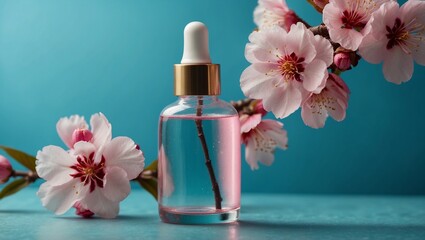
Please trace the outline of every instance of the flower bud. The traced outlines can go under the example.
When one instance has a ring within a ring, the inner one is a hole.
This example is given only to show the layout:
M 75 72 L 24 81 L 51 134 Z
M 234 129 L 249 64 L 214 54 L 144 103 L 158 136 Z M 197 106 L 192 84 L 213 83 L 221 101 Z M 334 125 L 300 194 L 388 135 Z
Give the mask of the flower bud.
M 334 63 L 338 69 L 343 70 L 348 70 L 351 66 L 351 58 L 349 53 L 345 52 L 339 52 L 335 54 L 334 59 Z
M 72 145 L 73 145 L 78 142 L 81 141 L 89 142 L 92 139 L 93 135 L 91 131 L 87 129 L 77 129 L 73 132 L 72 137 Z
M 0 184 L 7 182 L 12 173 L 12 167 L 8 159 L 1 155 L 0 156 Z
M 74 207 L 76 210 L 76 215 L 78 215 L 84 218 L 89 218 L 93 216 L 94 214 L 94 213 L 87 209 L 83 208 L 80 202 L 76 202 L 74 205 Z

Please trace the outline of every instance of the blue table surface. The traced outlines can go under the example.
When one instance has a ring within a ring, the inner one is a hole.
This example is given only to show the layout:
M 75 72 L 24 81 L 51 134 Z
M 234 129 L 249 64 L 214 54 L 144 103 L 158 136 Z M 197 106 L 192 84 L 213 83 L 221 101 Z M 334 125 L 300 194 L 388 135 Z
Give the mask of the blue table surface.
M 82 219 L 74 215 L 73 209 L 63 216 L 57 216 L 43 208 L 39 200 L 35 195 L 37 188 L 27 188 L 15 195 L 4 199 L 0 201 L 0 239 L 154 239 L 420 239 L 425 240 L 425 197 L 387 196 L 292 195 L 276 194 L 243 194 L 240 221 L 236 223 L 220 225 L 175 225 L 162 223 L 158 217 L 156 201 L 143 190 L 133 190 L 129 197 L 121 203 L 121 210 L 118 218 L 110 220 L 96 218 L 92 219 Z

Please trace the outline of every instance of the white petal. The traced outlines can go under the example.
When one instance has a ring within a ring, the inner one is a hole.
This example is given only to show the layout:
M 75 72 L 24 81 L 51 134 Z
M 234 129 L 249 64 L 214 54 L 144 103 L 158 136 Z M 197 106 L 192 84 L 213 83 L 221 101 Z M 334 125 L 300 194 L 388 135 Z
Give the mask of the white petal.
M 73 141 L 72 140 L 72 136 L 73 132 L 77 129 L 87 129 L 88 127 L 86 121 L 85 121 L 83 116 L 75 115 L 70 116 L 72 117 L 66 118 L 62 118 L 57 122 L 56 127 L 58 134 L 62 140 L 69 148 L 70 148 L 74 147 L 72 145 Z
M 111 134 L 112 129 L 111 125 L 107 119 L 102 113 L 98 113 L 91 116 L 90 123 L 92 128 L 93 136 L 93 142 L 96 147 L 99 148 L 110 141 L 112 137 L 112 132 Z
M 102 190 L 104 195 L 110 200 L 115 202 L 119 202 L 125 199 L 129 194 L 131 189 L 130 190 L 130 185 L 129 181 L 127 177 L 127 173 L 122 169 L 117 167 L 113 167 L 107 169 L 105 177 L 105 181 L 103 190 Z
M 119 202 L 115 202 L 110 200 L 104 196 L 102 191 L 98 188 L 97 188 L 93 191 L 94 192 L 88 193 L 86 197 L 80 201 L 85 207 L 97 215 L 103 218 L 114 218 L 118 215 L 119 211 Z
M 81 141 L 79 142 L 78 142 L 74 145 L 74 149 L 73 154 L 78 155 L 80 155 L 88 157 L 91 153 L 96 152 L 96 148 L 94 144 L 87 142 Z
M 411 55 L 406 54 L 397 46 L 388 52 L 388 57 L 384 61 L 383 66 L 383 70 L 385 79 L 396 84 L 401 84 L 402 82 L 406 82 L 410 80 L 413 74 L 413 60 Z
M 85 190 L 79 180 L 75 179 L 64 184 L 57 186 L 53 186 L 49 184 L 49 182 L 44 183 L 41 185 L 37 194 L 41 201 L 43 206 L 48 209 L 55 212 L 57 214 L 63 214 L 73 206 L 75 202 L 76 202 L 83 198 L 87 192 Z
M 106 166 L 111 167 L 116 166 L 123 169 L 127 174 L 128 179 L 131 180 L 137 177 L 142 171 L 144 167 L 144 157 L 142 151 L 136 149 L 136 145 L 130 138 L 126 137 L 118 137 L 111 140 L 105 147 L 103 154 L 106 159 Z
M 50 182 L 48 183 L 54 186 L 63 184 L 71 180 L 73 178 L 69 175 L 75 172 L 70 167 L 76 163 L 76 159 L 60 147 L 50 145 L 45 147 L 37 153 L 36 168 L 37 174 L 42 178 Z

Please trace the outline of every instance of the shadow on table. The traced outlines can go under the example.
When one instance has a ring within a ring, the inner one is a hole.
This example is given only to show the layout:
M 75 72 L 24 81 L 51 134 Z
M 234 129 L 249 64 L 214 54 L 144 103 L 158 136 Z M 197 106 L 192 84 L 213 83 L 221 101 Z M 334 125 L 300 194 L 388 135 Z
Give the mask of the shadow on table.
M 3 214 L 33 214 L 37 213 L 38 214 L 45 212 L 44 210 L 30 210 L 14 209 L 3 209 L 5 210 L 0 210 L 0 215 Z
M 79 216 L 75 215 L 71 216 L 60 216 L 56 217 L 64 220 L 77 221 L 85 220 L 88 221 L 97 221 L 118 222 L 157 222 L 159 218 L 157 216 L 151 215 L 118 215 L 117 218 L 111 219 L 102 218 L 94 216 L 95 217 L 89 218 L 83 218 Z

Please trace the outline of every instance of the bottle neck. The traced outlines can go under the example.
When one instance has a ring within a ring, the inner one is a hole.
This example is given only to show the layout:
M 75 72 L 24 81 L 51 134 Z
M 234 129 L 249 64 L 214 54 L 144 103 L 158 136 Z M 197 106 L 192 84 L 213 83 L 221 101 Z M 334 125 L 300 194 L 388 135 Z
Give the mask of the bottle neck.
M 179 100 L 178 98 L 179 103 L 190 105 L 196 105 L 200 104 L 203 105 L 207 105 L 214 102 L 218 101 L 218 96 L 202 95 L 195 96 L 191 95 L 189 96 L 179 96 Z

